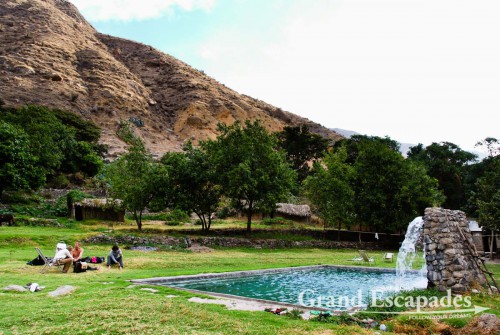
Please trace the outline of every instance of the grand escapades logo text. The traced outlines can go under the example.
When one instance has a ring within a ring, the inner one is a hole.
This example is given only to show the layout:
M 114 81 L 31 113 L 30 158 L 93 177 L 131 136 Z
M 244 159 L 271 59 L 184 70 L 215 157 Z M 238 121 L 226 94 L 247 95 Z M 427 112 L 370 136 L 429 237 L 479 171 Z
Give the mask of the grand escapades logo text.
M 395 307 L 399 308 L 416 309 L 417 313 L 426 308 L 467 308 L 472 306 L 472 301 L 470 296 L 452 295 L 451 290 L 447 290 L 447 294 L 441 297 L 433 296 L 429 297 L 425 296 L 397 295 L 392 295 L 384 296 L 385 291 L 379 290 L 372 290 L 366 298 L 364 299 L 362 290 L 358 290 L 356 295 L 352 296 L 335 295 L 320 295 L 312 289 L 307 289 L 299 293 L 298 298 L 299 304 L 305 307 L 348 309 L 357 306 L 361 307 L 388 308 Z

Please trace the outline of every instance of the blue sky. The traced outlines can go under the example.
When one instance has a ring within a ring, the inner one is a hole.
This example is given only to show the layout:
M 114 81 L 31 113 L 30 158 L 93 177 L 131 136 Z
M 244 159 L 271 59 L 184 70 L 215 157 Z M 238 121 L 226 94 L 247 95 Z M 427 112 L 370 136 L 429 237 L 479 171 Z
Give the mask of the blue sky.
M 500 1 L 494 0 L 209 0 L 71 0 L 100 32 L 130 39 L 151 45 L 180 59 L 234 89 L 330 127 L 342 128 L 379 136 L 387 135 L 402 142 L 429 144 L 434 141 L 451 141 L 468 150 L 473 149 L 476 142 L 488 136 L 500 138 L 500 17 Z

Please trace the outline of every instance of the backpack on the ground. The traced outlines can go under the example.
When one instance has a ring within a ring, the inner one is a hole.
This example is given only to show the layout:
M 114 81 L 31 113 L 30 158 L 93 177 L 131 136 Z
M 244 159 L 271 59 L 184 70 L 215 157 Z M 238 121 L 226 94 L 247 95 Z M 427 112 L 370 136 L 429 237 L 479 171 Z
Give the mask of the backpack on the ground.
M 27 262 L 27 265 L 38 266 L 44 265 L 45 263 L 41 257 L 40 255 L 34 259 L 30 261 Z M 51 258 L 47 258 L 47 259 L 50 263 L 51 259 Z
M 105 259 L 104 257 L 99 257 L 93 256 L 95 257 L 91 257 L 89 262 L 92 263 L 96 264 L 103 263 Z

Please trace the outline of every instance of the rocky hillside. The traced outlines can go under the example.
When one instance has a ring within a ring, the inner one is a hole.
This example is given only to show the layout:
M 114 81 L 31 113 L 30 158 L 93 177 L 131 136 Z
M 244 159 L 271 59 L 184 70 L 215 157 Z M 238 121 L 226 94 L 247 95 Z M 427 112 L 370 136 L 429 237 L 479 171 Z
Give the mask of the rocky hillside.
M 286 125 L 308 124 L 311 130 L 333 140 L 340 139 L 340 135 L 320 125 L 260 101 L 236 92 L 188 65 L 147 45 L 98 33 L 82 16 L 72 4 L 64 0 L 0 0 L 0 97 L 6 105 L 15 106 L 27 104 L 36 104 L 74 111 L 95 122 L 103 128 L 102 141 L 110 146 L 110 154 L 114 156 L 125 150 L 126 146 L 115 134 L 120 120 L 138 119 L 145 125 L 135 128 L 136 133 L 142 137 L 151 151 L 156 154 L 179 149 L 186 139 L 202 140 L 215 137 L 217 122 L 232 123 L 237 120 L 243 121 L 259 119 L 272 131 L 280 130 Z

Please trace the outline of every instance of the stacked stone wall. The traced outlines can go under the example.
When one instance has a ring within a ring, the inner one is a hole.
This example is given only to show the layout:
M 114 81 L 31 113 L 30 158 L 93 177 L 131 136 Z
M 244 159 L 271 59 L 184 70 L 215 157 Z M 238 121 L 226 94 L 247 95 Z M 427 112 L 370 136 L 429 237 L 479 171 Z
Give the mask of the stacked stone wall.
M 468 291 L 476 284 L 482 284 L 486 283 L 486 278 L 478 266 L 476 260 L 477 255 L 474 249 L 474 244 L 466 216 L 462 211 L 450 210 L 439 208 L 426 208 L 424 218 L 424 244 L 426 255 L 428 287 L 437 287 L 441 292 L 449 289 L 457 293 Z

